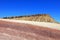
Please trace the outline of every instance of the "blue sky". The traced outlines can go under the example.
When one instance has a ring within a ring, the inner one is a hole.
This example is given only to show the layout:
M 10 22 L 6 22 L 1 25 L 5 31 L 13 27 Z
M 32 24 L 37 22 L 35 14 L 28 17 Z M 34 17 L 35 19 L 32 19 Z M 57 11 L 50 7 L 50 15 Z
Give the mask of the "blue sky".
M 25 15 L 38 14 L 43 14 L 41 13 L 50 14 L 56 21 L 60 22 L 60 0 L 0 0 L 0 18 L 3 17 L 10 16 L 14 16 Z

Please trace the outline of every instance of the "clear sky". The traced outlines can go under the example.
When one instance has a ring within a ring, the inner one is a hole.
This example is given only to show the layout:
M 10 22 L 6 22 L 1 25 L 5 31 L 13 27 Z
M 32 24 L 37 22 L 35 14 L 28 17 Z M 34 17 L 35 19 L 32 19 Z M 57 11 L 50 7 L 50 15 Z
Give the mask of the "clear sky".
M 0 19 L 1 17 L 12 16 L 25 15 L 38 14 L 44 13 L 49 14 L 55 19 L 55 20 L 60 22 L 60 0 L 0 0 Z

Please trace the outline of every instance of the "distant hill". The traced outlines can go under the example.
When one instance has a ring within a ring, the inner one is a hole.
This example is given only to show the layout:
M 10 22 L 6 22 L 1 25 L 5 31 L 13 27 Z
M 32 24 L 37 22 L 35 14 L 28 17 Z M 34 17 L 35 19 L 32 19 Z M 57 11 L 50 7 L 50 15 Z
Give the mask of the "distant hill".
M 7 17 L 2 17 L 5 19 L 12 19 L 23 20 L 35 21 L 44 22 L 49 22 L 56 23 L 56 22 L 50 15 L 46 14 L 35 14 L 37 15 L 33 15 L 23 16 L 19 16 Z

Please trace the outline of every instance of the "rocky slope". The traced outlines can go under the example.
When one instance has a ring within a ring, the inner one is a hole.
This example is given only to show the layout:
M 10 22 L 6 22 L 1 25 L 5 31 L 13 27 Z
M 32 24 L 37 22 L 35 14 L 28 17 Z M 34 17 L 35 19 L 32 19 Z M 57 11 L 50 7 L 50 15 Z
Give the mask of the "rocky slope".
M 50 26 L 46 27 L 35 25 L 30 24 L 23 22 L 25 23 L 21 23 L 24 21 L 19 22 L 21 21 L 14 20 L 4 19 L 0 19 L 0 40 L 60 40 L 60 30 L 56 29 L 52 28 L 54 29 L 48 28 Z M 51 27 L 53 26 L 52 24 Z M 46 25 L 48 25 L 47 23 Z M 29 21 L 29 23 L 30 23 L 30 22 Z M 31 23 L 32 23 L 32 22 L 31 21 Z
M 51 17 L 49 16 L 51 15 L 45 14 L 36 14 L 38 15 L 34 15 L 24 16 L 20 16 L 8 17 L 4 17 L 4 19 L 12 19 L 23 20 L 35 21 L 42 22 L 49 22 L 56 23 L 56 21 Z

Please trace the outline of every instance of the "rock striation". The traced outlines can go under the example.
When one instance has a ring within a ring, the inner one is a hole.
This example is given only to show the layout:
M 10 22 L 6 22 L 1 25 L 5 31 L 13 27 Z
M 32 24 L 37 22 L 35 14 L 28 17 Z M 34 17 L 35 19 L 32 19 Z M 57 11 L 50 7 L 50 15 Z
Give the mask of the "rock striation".
M 60 40 L 60 30 L 51 29 L 46 27 L 39 26 L 27 24 L 14 22 L 4 21 L 0 20 L 0 40 Z

